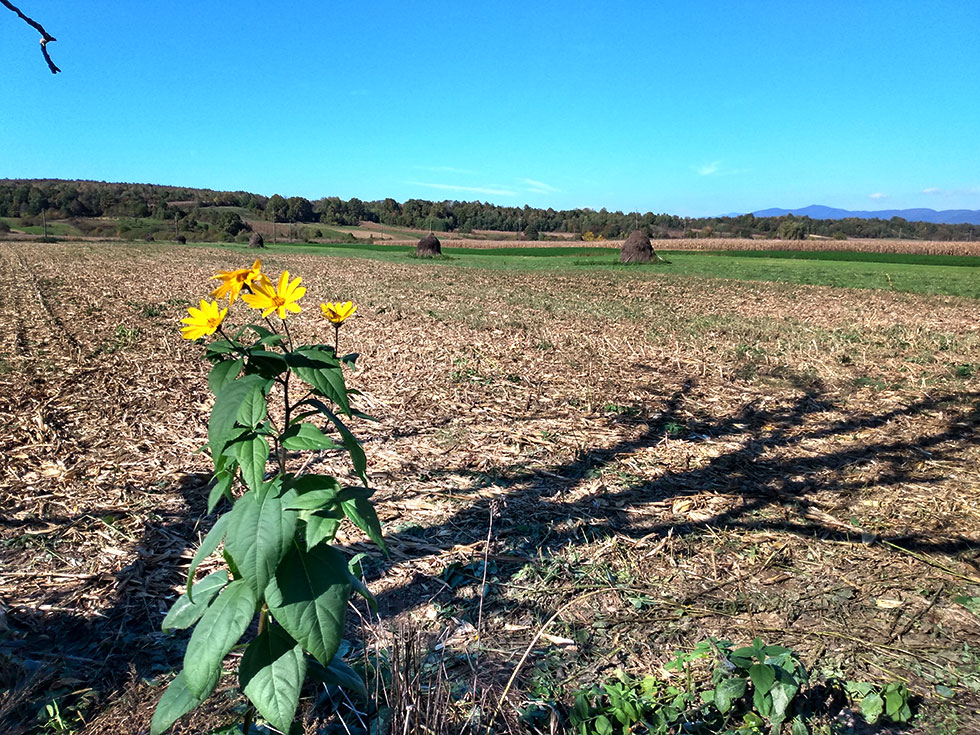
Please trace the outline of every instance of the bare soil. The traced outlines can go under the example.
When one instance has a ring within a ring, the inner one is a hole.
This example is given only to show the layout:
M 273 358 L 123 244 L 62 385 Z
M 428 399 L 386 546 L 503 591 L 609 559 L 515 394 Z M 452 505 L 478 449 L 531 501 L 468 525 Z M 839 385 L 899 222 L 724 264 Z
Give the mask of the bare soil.
M 317 315 L 319 301 L 353 300 L 360 308 L 341 333 L 341 348 L 362 354 L 350 382 L 362 391 L 357 407 L 379 419 L 358 424 L 392 555 L 386 559 L 351 527 L 340 536 L 347 551 L 367 553 L 366 575 L 380 602 L 380 625 L 352 616 L 350 639 L 382 638 L 395 620 L 411 621 L 443 642 L 465 679 L 476 660 L 488 690 L 498 692 L 529 650 L 506 697 L 519 708 L 545 687 L 561 706 L 568 690 L 621 669 L 654 673 L 674 653 L 712 635 L 743 643 L 757 636 L 796 649 L 817 675 L 872 681 L 906 680 L 917 699 L 914 733 L 980 732 L 980 621 L 967 602 L 980 596 L 980 302 L 965 299 L 722 280 L 678 279 L 642 269 L 561 276 L 283 254 L 261 252 L 265 271 L 288 270 L 310 288 L 291 329 L 301 339 L 330 340 L 333 331 Z M 7 242 L 0 242 L 0 692 L 0 731 L 41 732 L 52 700 L 77 733 L 143 733 L 169 672 L 180 665 L 185 639 L 158 632 L 197 544 L 215 519 L 205 513 L 209 463 L 202 453 L 211 400 L 200 347 L 179 339 L 179 319 L 207 293 L 213 272 L 250 264 L 252 253 L 151 244 Z M 237 699 L 217 694 L 208 707 L 174 732 L 200 732 L 233 718 Z M 342 458 L 324 454 L 318 471 L 348 472 Z M 954 690 L 951 701 L 936 695 L 937 684 Z

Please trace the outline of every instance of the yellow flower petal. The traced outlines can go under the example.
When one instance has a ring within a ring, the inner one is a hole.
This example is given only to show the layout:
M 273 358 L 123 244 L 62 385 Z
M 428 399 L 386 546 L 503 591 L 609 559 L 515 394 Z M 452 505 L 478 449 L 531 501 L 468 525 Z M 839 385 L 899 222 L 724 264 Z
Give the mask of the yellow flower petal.
M 339 325 L 353 314 L 358 309 L 353 303 L 349 301 L 344 303 L 336 302 L 321 303 L 321 310 L 324 316 L 333 324 Z
M 219 328 L 227 313 L 227 308 L 222 310 L 216 302 L 208 302 L 201 300 L 200 308 L 188 307 L 189 316 L 180 321 L 188 326 L 181 328 L 182 338 L 193 340 L 212 334 Z

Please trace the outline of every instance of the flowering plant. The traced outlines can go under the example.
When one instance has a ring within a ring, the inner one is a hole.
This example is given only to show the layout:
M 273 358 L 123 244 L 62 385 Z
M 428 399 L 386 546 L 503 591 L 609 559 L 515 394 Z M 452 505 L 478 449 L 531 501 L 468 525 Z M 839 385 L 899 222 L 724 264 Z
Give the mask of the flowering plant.
M 213 486 L 208 501 L 209 514 L 224 498 L 232 508 L 220 516 L 191 560 L 185 593 L 175 602 L 162 623 L 164 631 L 193 628 L 184 659 L 183 669 L 163 693 L 152 719 L 151 735 L 160 735 L 211 695 L 224 671 L 223 662 L 257 617 L 257 633 L 245 646 L 237 669 L 239 684 L 251 704 L 243 727 L 246 734 L 257 713 L 276 729 L 287 733 L 295 716 L 301 688 L 308 672 L 333 685 L 364 687 L 357 676 L 338 656 L 349 597 L 356 591 L 374 605 L 374 599 L 358 577 L 351 572 L 345 556 L 331 544 L 342 521 L 347 518 L 384 549 L 380 523 L 370 500 L 364 449 L 344 421 L 353 417 L 370 418 L 352 408 L 342 368 L 353 368 L 357 355 L 338 356 L 335 345 L 294 344 L 287 322 L 307 290 L 285 270 L 274 285 L 256 260 L 251 268 L 218 272 L 211 302 L 203 301 L 183 319 L 182 337 L 197 340 L 217 334 L 220 338 L 206 345 L 206 357 L 212 364 L 207 383 L 216 397 L 209 421 L 207 449 L 214 463 Z M 355 480 L 348 484 L 333 476 L 305 472 L 290 462 L 298 452 L 336 449 L 349 457 Z M 228 309 L 238 298 L 254 311 L 256 318 L 230 334 L 224 330 Z M 222 545 L 224 567 L 196 580 L 197 567 Z M 342 322 L 357 308 L 348 302 Z M 277 316 L 281 332 L 270 317 Z

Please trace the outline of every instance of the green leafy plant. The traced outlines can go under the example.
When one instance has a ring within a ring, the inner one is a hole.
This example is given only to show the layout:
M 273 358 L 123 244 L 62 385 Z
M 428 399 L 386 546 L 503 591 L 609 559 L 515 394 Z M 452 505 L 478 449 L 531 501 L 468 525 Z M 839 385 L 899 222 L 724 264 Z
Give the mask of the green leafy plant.
M 615 676 L 600 686 L 593 686 L 575 693 L 573 705 L 569 713 L 569 720 L 573 730 L 580 735 L 608 735 L 641 731 L 656 735 L 666 735 L 672 726 L 683 720 L 685 711 L 690 705 L 693 697 L 690 693 L 650 675 L 641 678 L 617 671 Z
M 876 724 L 882 717 L 894 723 L 905 723 L 909 721 L 912 715 L 910 706 L 909 693 L 905 684 L 898 682 L 891 682 L 883 686 L 878 686 L 865 682 L 846 682 L 844 686 L 846 691 L 859 706 L 863 717 L 870 724 Z
M 765 645 L 757 637 L 750 646 L 723 652 L 713 675 L 714 688 L 701 693 L 705 702 L 713 704 L 723 716 L 737 709 L 736 705 L 747 693 L 751 682 L 752 705 L 754 712 L 770 725 L 773 733 L 778 733 L 786 720 L 792 718 L 792 735 L 804 735 L 809 731 L 801 716 L 795 716 L 794 699 L 809 680 L 806 669 L 792 650 L 776 645 Z
M 357 392 L 346 388 L 343 367 L 353 368 L 357 355 L 337 356 L 336 345 L 294 343 L 286 320 L 306 291 L 284 271 L 276 286 L 265 276 L 257 259 L 252 267 L 215 275 L 221 283 L 211 296 L 228 298 L 228 308 L 238 299 L 263 314 L 230 335 L 223 328 L 228 309 L 213 301 L 190 308 L 182 332 L 185 338 L 197 341 L 218 333 L 221 338 L 206 345 L 206 357 L 212 364 L 207 382 L 216 399 L 209 418 L 207 448 L 214 463 L 214 485 L 208 500 L 209 514 L 224 498 L 232 508 L 220 516 L 191 560 L 185 593 L 175 602 L 163 622 L 163 630 L 192 629 L 181 673 L 171 682 L 158 703 L 150 733 L 159 735 L 211 695 L 224 671 L 223 662 L 257 618 L 256 634 L 244 644 L 237 672 L 239 685 L 250 703 L 243 727 L 247 734 L 256 712 L 276 729 L 287 733 L 295 716 L 302 686 L 308 673 L 335 685 L 364 689 L 358 677 L 337 654 L 342 641 L 346 610 L 352 591 L 374 601 L 342 553 L 331 545 L 341 522 L 347 518 L 384 549 L 379 520 L 370 501 L 364 450 L 344 419 L 367 417 L 351 408 L 350 399 Z M 348 454 L 356 481 L 349 485 L 332 476 L 290 470 L 290 453 L 336 449 Z M 224 567 L 197 580 L 197 569 L 221 544 Z M 279 330 L 269 317 L 277 315 Z
M 678 673 L 680 680 L 667 681 L 650 675 L 638 677 L 619 671 L 607 682 L 575 691 L 568 717 L 572 730 L 579 735 L 623 735 L 642 732 L 651 735 L 670 735 L 681 732 L 697 735 L 776 735 L 789 731 L 792 735 L 810 735 L 820 715 L 837 714 L 807 696 L 809 675 L 795 652 L 779 645 L 767 645 L 757 638 L 749 646 L 733 649 L 731 641 L 711 639 L 698 643 L 691 651 L 679 652 L 664 667 L 665 671 Z M 845 703 L 844 692 L 859 706 L 865 719 L 872 724 L 883 718 L 896 723 L 907 723 L 912 715 L 906 686 L 896 681 L 882 686 L 860 682 L 829 682 L 831 691 L 839 692 L 838 707 Z

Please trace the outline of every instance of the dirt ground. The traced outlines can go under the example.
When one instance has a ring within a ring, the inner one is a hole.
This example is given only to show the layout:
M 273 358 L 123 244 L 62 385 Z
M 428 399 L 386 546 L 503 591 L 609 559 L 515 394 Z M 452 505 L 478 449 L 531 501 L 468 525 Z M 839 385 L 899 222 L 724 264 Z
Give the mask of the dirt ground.
M 341 350 L 359 352 L 358 407 L 379 420 L 357 424 L 392 555 L 386 559 L 353 528 L 339 536 L 348 553 L 366 552 L 365 574 L 380 603 L 380 624 L 352 617 L 350 639 L 383 638 L 393 621 L 413 621 L 453 651 L 460 671 L 477 662 L 482 682 L 495 692 L 518 669 L 506 700 L 519 709 L 534 699 L 555 699 L 615 671 L 650 672 L 711 634 L 743 644 L 755 637 L 795 648 L 817 676 L 907 682 L 917 701 L 912 733 L 980 733 L 980 302 L 957 298 L 733 281 L 673 278 L 662 269 L 584 274 L 490 272 L 437 263 L 390 263 L 270 252 L 262 252 L 263 270 L 301 275 L 309 290 L 290 328 L 303 339 L 329 340 L 333 332 L 318 315 L 320 300 L 354 300 L 360 309 L 341 332 Z M 0 730 L 6 732 L 143 733 L 167 675 L 180 664 L 185 639 L 158 631 L 198 542 L 215 519 L 205 515 L 209 462 L 202 453 L 211 399 L 200 347 L 179 339 L 179 319 L 207 293 L 213 272 L 251 264 L 249 252 L 157 244 L 0 242 Z M 232 717 L 239 702 L 222 695 L 174 732 L 201 732 Z M 340 456 L 320 456 L 320 471 L 349 472 Z

